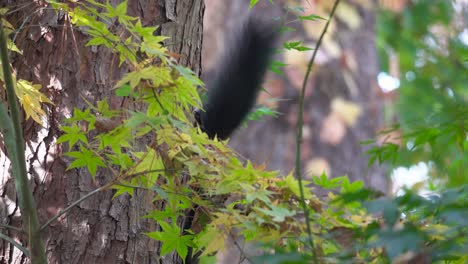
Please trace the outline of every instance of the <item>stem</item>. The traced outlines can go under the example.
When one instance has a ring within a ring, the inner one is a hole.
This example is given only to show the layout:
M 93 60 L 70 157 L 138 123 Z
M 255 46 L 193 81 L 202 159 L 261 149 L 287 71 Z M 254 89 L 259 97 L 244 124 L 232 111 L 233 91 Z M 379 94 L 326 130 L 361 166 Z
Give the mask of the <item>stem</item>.
M 15 145 L 13 146 L 9 145 L 9 150 L 16 190 L 19 198 L 23 224 L 23 229 L 29 236 L 29 244 L 31 255 L 31 263 L 45 264 L 47 263 L 44 246 L 40 234 L 39 223 L 37 213 L 37 208 L 28 181 L 25 157 L 23 133 L 21 126 L 20 113 L 14 88 L 14 84 L 9 62 L 8 57 L 8 53 L 6 37 L 3 28 L 2 18 L 0 18 L 0 55 L 2 63 L 3 72 L 8 104 L 11 118 L 7 125 L 13 126 L 13 130 L 11 135 L 14 139 Z M 2 104 L 2 111 L 3 113 L 4 108 Z
M 3 227 L 4 228 L 13 230 L 19 233 L 23 233 L 23 230 L 20 228 L 13 226 L 5 224 L 1 224 L 0 222 L 0 227 Z
M 3 239 L 11 244 L 17 248 L 24 253 L 24 255 L 28 256 L 29 257 L 31 256 L 28 250 L 17 242 L 12 238 L 2 233 L 0 233 L 0 238 Z
M 42 231 L 50 225 L 50 224 L 61 216 L 69 211 L 75 206 L 94 195 L 101 191 L 105 190 L 113 185 L 118 185 L 125 186 L 133 188 L 139 188 L 141 187 L 115 183 L 114 184 L 115 180 L 112 180 L 112 181 L 88 193 L 71 204 L 49 219 L 45 224 L 40 227 L 41 231 Z M 166 169 L 159 169 L 155 170 L 152 170 L 134 173 L 134 174 L 127 175 L 123 178 L 125 178 L 129 177 L 130 178 L 142 175 L 153 172 L 160 172 L 169 171 Z
M 54 221 L 60 217 L 62 215 L 66 213 L 70 210 L 75 206 L 97 193 L 101 191 L 107 187 L 107 185 L 98 188 L 85 195 L 71 204 L 67 207 L 52 217 L 43 225 L 42 225 L 40 229 L 43 230 Z
M 309 243 L 313 253 L 313 259 L 314 263 L 318 263 L 318 253 L 315 247 L 310 223 L 310 219 L 309 210 L 306 203 L 305 198 L 302 174 L 301 173 L 301 148 L 302 140 L 303 118 L 304 104 L 305 92 L 308 80 L 311 70 L 313 64 L 318 50 L 321 44 L 323 38 L 333 17 L 340 0 L 335 0 L 335 2 L 324 29 L 321 34 L 318 40 L 316 45 L 312 56 L 308 64 L 306 74 L 303 83 L 299 100 L 298 122 L 296 143 L 296 147 L 295 174 L 298 181 L 300 192 L 300 200 L 304 212 Z

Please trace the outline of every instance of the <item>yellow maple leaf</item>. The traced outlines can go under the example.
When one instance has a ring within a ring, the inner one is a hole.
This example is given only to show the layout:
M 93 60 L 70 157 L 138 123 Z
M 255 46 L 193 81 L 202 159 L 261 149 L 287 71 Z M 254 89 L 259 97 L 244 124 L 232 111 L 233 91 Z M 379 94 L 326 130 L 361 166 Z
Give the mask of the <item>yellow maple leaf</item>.
M 32 84 L 31 82 L 21 79 L 16 82 L 16 87 L 15 91 L 19 101 L 21 104 L 26 114 L 26 119 L 31 118 L 36 122 L 42 125 L 43 123 L 41 118 L 45 116 L 46 114 L 41 107 L 41 103 L 48 103 L 53 104 L 46 96 L 39 91 L 41 89 L 41 85 L 36 84 Z
M 355 30 L 359 28 L 362 23 L 362 21 L 358 11 L 356 7 L 350 4 L 346 3 L 340 3 L 340 4 L 336 11 L 336 15 L 338 19 L 342 21 L 348 25 L 350 29 Z
M 225 246 L 225 240 L 227 239 L 227 235 L 225 233 L 221 232 L 215 232 L 218 230 L 214 230 L 207 234 L 210 239 L 203 238 L 209 243 L 207 243 L 205 248 L 201 256 L 205 256 L 221 250 L 224 250 Z

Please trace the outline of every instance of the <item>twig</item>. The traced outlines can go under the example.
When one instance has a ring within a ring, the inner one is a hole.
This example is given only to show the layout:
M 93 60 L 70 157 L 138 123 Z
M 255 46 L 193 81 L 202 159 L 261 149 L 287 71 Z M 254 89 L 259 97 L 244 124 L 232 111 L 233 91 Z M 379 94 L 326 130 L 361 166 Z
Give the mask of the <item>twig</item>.
M 43 230 L 53 222 L 61 216 L 69 211 L 75 206 L 94 195 L 101 191 L 102 191 L 108 188 L 113 185 L 118 185 L 125 186 L 133 188 L 137 188 L 137 186 L 133 186 L 116 183 L 115 184 L 115 180 L 112 180 L 112 181 L 88 193 L 71 204 L 49 219 L 45 224 L 40 227 L 41 231 Z M 163 172 L 168 170 L 162 169 L 158 169 L 156 170 L 152 170 L 134 173 L 135 174 L 126 175 L 125 179 L 126 178 L 131 177 L 129 178 L 134 177 L 154 172 Z
M 21 251 L 27 256 L 30 257 L 30 252 L 24 247 L 10 237 L 1 233 L 0 234 L 0 238 L 5 240 L 17 248 Z
M 75 206 L 85 200 L 104 189 L 108 186 L 107 185 L 98 188 L 85 195 L 71 204 L 67 207 L 58 213 L 48 220 L 45 224 L 41 226 L 41 230 L 43 230 L 51 223 L 57 219 L 62 215 L 66 213 L 72 209 Z
M 336 0 L 331 11 L 325 27 L 320 36 L 315 47 L 313 54 L 308 64 L 306 74 L 303 83 L 299 100 L 298 122 L 296 144 L 296 149 L 295 174 L 299 184 L 301 205 L 302 205 L 305 217 L 306 224 L 309 242 L 311 249 L 313 253 L 313 259 L 314 263 L 318 263 L 318 253 L 315 247 L 310 223 L 310 219 L 309 210 L 306 203 L 305 199 L 304 188 L 302 180 L 303 180 L 301 172 L 301 146 L 302 140 L 303 118 L 304 104 L 305 92 L 308 80 L 311 70 L 313 64 L 318 50 L 321 44 L 323 38 L 333 17 L 340 0 Z
M 10 229 L 20 233 L 23 233 L 23 230 L 20 228 L 13 226 L 5 224 L 0 224 L 0 227 L 7 228 L 5 229 Z

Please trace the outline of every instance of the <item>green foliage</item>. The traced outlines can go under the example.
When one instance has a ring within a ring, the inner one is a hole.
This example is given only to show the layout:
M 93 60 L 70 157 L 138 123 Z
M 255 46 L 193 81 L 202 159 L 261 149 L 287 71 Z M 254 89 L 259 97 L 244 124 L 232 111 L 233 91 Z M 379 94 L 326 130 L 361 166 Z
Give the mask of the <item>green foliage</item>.
M 421 161 L 426 162 L 431 170 L 431 180 L 428 184 L 433 193 L 425 198 L 416 194 L 422 184 L 415 185 L 414 190 L 406 190 L 403 196 L 393 199 L 380 199 L 364 202 L 369 212 L 381 212 L 387 226 L 370 226 L 363 230 L 363 235 L 373 234 L 377 239 L 367 236 L 367 247 L 377 246 L 386 248 L 388 256 L 392 259 L 396 259 L 407 251 L 422 251 L 434 261 L 451 261 L 455 263 L 467 263 L 466 218 L 468 214 L 467 200 L 468 176 L 466 172 L 468 165 L 467 145 L 468 97 L 466 86 L 468 79 L 465 73 L 468 67 L 466 60 L 467 44 L 462 42 L 460 35 L 464 29 L 457 26 L 455 12 L 451 1 L 436 0 L 413 1 L 400 15 L 382 10 L 379 21 L 379 37 L 378 41 L 383 70 L 387 70 L 391 56 L 396 57 L 401 76 L 397 109 L 401 124 L 381 133 L 386 137 L 398 134 L 397 143 L 389 141 L 371 148 L 368 152 L 371 156 L 369 164 L 387 162 L 395 166 L 410 166 Z
M 113 187 L 116 191 L 115 195 L 132 194 L 135 187 L 146 190 L 154 195 L 153 201 L 164 200 L 167 205 L 163 211 L 148 212 L 146 217 L 155 220 L 162 230 L 146 233 L 149 237 L 162 241 L 162 255 L 175 250 L 183 257 L 187 254 L 189 246 L 201 251 L 205 257 L 224 248 L 224 242 L 233 228 L 238 228 L 246 241 L 268 244 L 281 245 L 289 243 L 285 238 L 297 236 L 304 237 L 305 226 L 303 221 L 297 221 L 300 214 L 298 182 L 291 176 L 281 179 L 277 173 L 264 170 L 263 166 L 258 167 L 249 162 L 244 164 L 223 142 L 210 140 L 191 124 L 189 114 L 192 107 L 200 107 L 200 99 L 195 88 L 202 83 L 190 70 L 173 64 L 164 47 L 158 43 L 166 38 L 152 35 L 155 29 L 142 28 L 137 19 L 119 17 L 118 21 L 133 35 L 132 42 L 118 39 L 119 34 L 108 29 L 105 23 L 125 10 L 120 4 L 116 9 L 90 2 L 68 10 L 75 24 L 84 28 L 92 36 L 87 45 L 103 45 L 120 54 L 122 63 L 132 64 L 134 69 L 115 84 L 116 95 L 132 97 L 147 104 L 147 112 L 113 111 L 103 100 L 86 111 L 75 110 L 69 125 L 61 127 L 65 134 L 58 139 L 58 143 L 66 143 L 75 150 L 66 154 L 75 160 L 69 165 L 69 169 L 84 167 L 94 176 L 99 172 L 98 167 L 105 167 L 114 174 L 115 180 Z M 191 232 L 185 233 L 177 226 L 176 219 L 184 216 L 186 209 L 195 207 L 207 216 L 202 231 L 198 233 Z M 341 219 L 327 226 L 340 226 L 340 222 L 352 223 L 331 210 L 330 214 L 316 215 L 314 221 L 324 223 L 326 218 Z M 319 208 L 324 204 L 308 190 L 306 196 L 312 206 Z M 152 139 L 148 147 L 142 149 L 137 142 Z M 261 108 L 253 116 L 258 119 L 258 113 L 269 115 L 273 113 Z M 222 204 L 228 196 L 237 198 L 226 205 Z M 314 225 L 318 236 L 325 231 L 318 225 Z M 133 55 L 143 53 L 147 57 L 140 59 Z M 157 59 L 160 63 L 148 63 Z M 306 247 L 300 243 L 299 248 Z
M 311 48 L 303 46 L 301 42 L 297 41 L 293 41 L 295 42 L 285 42 L 283 45 L 283 47 L 287 50 L 292 50 L 303 51 L 312 50 Z
M 468 65 L 466 60 L 468 49 L 467 43 L 463 43 L 461 36 L 464 27 L 458 25 L 457 20 L 462 21 L 466 11 L 455 13 L 453 1 L 437 0 L 413 1 L 402 13 L 397 14 L 387 11 L 382 11 L 379 15 L 378 31 L 379 33 L 378 44 L 383 70 L 388 71 L 390 57 L 395 55 L 401 76 L 397 108 L 403 134 L 402 141 L 402 147 L 397 156 L 393 146 L 378 154 L 379 161 L 391 159 L 395 165 L 409 166 L 421 160 L 432 164 L 432 175 L 439 180 L 442 180 L 452 187 L 468 183 L 468 175 L 465 171 L 468 166 L 468 155 L 466 151 L 467 139 L 468 101 L 467 76 Z
M 147 191 L 154 202 L 165 201 L 165 209 L 146 212 L 145 218 L 154 220 L 161 228 L 157 231 L 147 230 L 146 236 L 162 242 L 161 255 L 175 250 L 183 259 L 188 253 L 189 247 L 202 252 L 202 261 L 212 261 L 211 255 L 225 248 L 225 240 L 233 236 L 231 230 L 236 229 L 246 242 L 251 243 L 265 252 L 254 261 L 269 263 L 310 263 L 313 258 L 307 239 L 307 229 L 302 211 L 298 181 L 290 174 L 283 177 L 276 172 L 267 171 L 264 166 L 241 160 L 223 141 L 212 140 L 191 125 L 191 108 L 202 107 L 196 87 L 202 84 L 193 72 L 175 63 L 162 43 L 167 37 L 154 36 L 156 28 L 142 26 L 140 20 L 126 15 L 126 1 L 115 7 L 90 0 L 71 7 L 55 2 L 56 7 L 69 13 L 74 24 L 91 36 L 87 45 L 103 45 L 120 55 L 120 64 L 130 65 L 132 70 L 114 86 L 116 96 L 125 96 L 147 105 L 145 112 L 111 109 L 105 100 L 85 111 L 76 110 L 68 125 L 61 126 L 64 133 L 57 143 L 67 143 L 71 151 L 65 154 L 73 158 L 68 169 L 85 168 L 94 176 L 100 173 L 113 173 L 114 179 L 111 184 L 116 196 L 125 194 L 133 195 L 136 188 Z M 362 182 L 351 182 L 345 177 L 330 179 L 324 174 L 302 183 L 312 188 L 304 188 L 305 203 L 311 211 L 310 226 L 321 262 L 389 263 L 408 253 L 427 254 L 434 260 L 466 260 L 466 225 L 463 221 L 467 216 L 467 192 L 465 187 L 440 192 L 440 197 L 427 199 L 409 191 L 401 198 L 382 198 L 380 194 L 363 188 Z M 415 148 L 456 135 L 454 139 L 442 143 L 466 147 L 466 139 L 455 121 L 429 127 L 409 135 L 414 141 Z M 388 144 L 383 148 L 374 148 L 369 152 L 374 155 L 370 162 L 391 160 L 399 161 L 401 157 L 397 145 Z M 178 219 L 185 217 L 187 210 L 196 210 L 200 230 L 182 230 L 177 224 Z M 298 41 L 284 44 L 289 48 L 303 51 L 308 49 Z M 317 187 L 329 192 L 320 199 L 315 193 Z M 119 25 L 124 34 L 107 26 L 112 22 Z M 302 16 L 301 20 L 318 19 L 314 16 Z M 253 113 L 273 114 L 261 109 Z M 252 7 L 258 1 L 251 1 Z
M 312 21 L 321 20 L 328 20 L 320 16 L 312 14 L 309 15 L 305 16 L 298 16 L 298 19 L 301 20 L 308 20 Z

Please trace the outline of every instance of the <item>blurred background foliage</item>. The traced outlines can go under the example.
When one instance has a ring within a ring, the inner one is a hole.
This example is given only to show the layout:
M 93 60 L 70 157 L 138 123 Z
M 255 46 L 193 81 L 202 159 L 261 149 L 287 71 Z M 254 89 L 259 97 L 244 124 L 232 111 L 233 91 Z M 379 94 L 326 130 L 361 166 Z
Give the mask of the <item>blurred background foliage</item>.
M 390 115 L 390 119 L 398 124 L 393 132 L 397 131 L 398 143 L 403 146 L 395 161 L 394 166 L 410 166 L 422 161 L 427 166 L 435 187 L 441 184 L 453 187 L 468 183 L 468 174 L 466 170 L 468 163 L 467 144 L 468 98 L 468 30 L 466 26 L 468 17 L 466 1 L 428 0 L 420 0 L 416 1 L 386 1 L 390 2 L 407 2 L 403 5 L 384 5 L 378 14 L 378 36 L 377 40 L 381 69 L 396 84 L 393 88 L 399 89 L 388 93 L 394 95 L 393 103 L 386 110 L 397 115 Z

